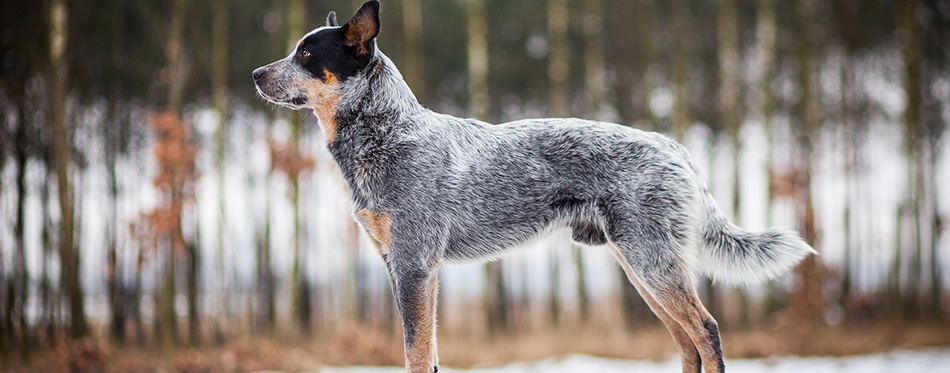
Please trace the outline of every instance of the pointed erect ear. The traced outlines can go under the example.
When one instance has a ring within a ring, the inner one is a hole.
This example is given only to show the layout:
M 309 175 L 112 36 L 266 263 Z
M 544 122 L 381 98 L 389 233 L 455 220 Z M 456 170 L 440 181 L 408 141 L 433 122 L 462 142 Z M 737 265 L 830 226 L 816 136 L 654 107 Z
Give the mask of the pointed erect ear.
M 326 24 L 328 26 L 334 27 L 339 26 L 337 19 L 336 14 L 334 11 L 330 11 L 327 17 Z
M 375 0 L 371 0 L 363 4 L 350 21 L 342 27 L 346 40 L 346 45 L 356 48 L 357 54 L 362 55 L 371 53 L 373 40 L 377 35 L 379 31 L 379 2 Z

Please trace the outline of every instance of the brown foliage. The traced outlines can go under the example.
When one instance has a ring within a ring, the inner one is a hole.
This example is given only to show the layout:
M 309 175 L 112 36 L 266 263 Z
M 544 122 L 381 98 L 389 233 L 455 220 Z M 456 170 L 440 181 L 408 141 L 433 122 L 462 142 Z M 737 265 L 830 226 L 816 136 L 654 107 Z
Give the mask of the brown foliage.
M 273 139 L 268 140 L 272 165 L 272 169 L 285 173 L 293 185 L 297 185 L 301 173 L 308 172 L 312 170 L 315 166 L 315 161 L 312 155 L 302 153 L 299 149 L 297 141 L 291 140 L 285 143 L 281 143 Z
M 177 114 L 166 112 L 150 116 L 149 125 L 156 137 L 153 153 L 160 168 L 153 181 L 162 196 L 159 206 L 150 212 L 143 213 L 139 221 L 130 225 L 131 234 L 137 238 L 144 248 L 156 250 L 158 237 L 170 237 L 172 246 L 176 253 L 183 253 L 186 247 L 184 240 L 180 233 L 182 211 L 185 204 L 194 199 L 194 182 L 197 178 L 195 163 L 197 147 L 189 141 L 188 127 Z

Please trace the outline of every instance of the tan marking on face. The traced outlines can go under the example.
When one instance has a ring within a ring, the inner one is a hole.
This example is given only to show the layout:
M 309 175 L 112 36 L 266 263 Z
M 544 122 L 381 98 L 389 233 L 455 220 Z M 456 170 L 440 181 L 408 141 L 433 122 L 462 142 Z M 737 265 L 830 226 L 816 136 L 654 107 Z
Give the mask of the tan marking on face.
M 319 124 L 324 132 L 327 142 L 331 144 L 334 139 L 337 127 L 336 124 L 336 114 L 339 104 L 341 93 L 338 78 L 334 75 L 324 68 L 324 79 L 315 78 L 308 79 L 305 85 L 305 91 L 308 98 L 310 107 L 318 118 Z
M 437 304 L 438 283 L 437 270 L 423 286 L 418 295 L 417 321 L 415 337 L 406 352 L 406 367 L 408 372 L 432 372 L 433 367 L 438 365 L 436 332 L 437 326 L 436 312 Z
M 384 212 L 380 213 L 367 209 L 362 209 L 356 213 L 357 218 L 362 224 L 367 231 L 377 249 L 380 255 L 387 254 L 391 248 L 391 218 L 389 213 Z

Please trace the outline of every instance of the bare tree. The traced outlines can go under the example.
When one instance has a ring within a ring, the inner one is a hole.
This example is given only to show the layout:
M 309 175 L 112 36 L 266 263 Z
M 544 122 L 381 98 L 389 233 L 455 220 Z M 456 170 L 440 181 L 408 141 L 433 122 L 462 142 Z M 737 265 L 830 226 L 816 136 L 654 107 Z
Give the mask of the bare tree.
M 225 159 L 227 148 L 228 114 L 228 81 L 227 76 L 229 69 L 228 26 L 229 10 L 229 2 L 225 0 L 212 0 L 212 72 L 211 78 L 212 92 L 212 103 L 217 116 L 218 124 L 215 135 L 216 141 L 216 155 L 218 206 L 218 223 L 216 227 L 217 254 L 216 259 L 217 285 L 216 290 L 219 294 L 219 306 L 223 311 L 230 300 L 226 288 L 225 253 L 224 243 L 226 227 L 225 194 Z M 215 330 L 221 330 L 219 323 L 223 320 L 219 317 L 216 321 Z M 198 330 L 197 322 L 192 325 L 194 331 Z
M 798 83 L 801 94 L 799 106 L 801 126 L 798 131 L 798 172 L 796 172 L 796 203 L 799 222 L 799 230 L 807 243 L 814 247 L 817 240 L 817 232 L 814 217 L 814 209 L 811 191 L 811 179 L 813 147 L 820 121 L 818 93 L 815 82 L 816 75 L 813 40 L 810 34 L 811 26 L 815 16 L 815 0 L 801 0 L 796 5 L 798 47 L 797 56 L 799 68 Z M 822 292 L 820 266 L 815 256 L 808 256 L 796 269 L 796 283 L 792 299 L 792 304 L 797 315 L 807 321 L 814 322 L 820 320 L 824 299 Z
M 675 138 L 680 141 L 684 139 L 690 124 L 690 108 L 688 83 L 689 75 L 690 46 L 689 35 L 690 12 L 688 0 L 673 0 L 670 4 L 672 8 L 672 35 L 673 39 L 671 55 L 672 61 L 672 78 L 674 97 L 672 112 L 672 131 Z
M 911 210 L 905 212 L 910 214 L 912 221 L 912 253 L 909 273 L 910 279 L 909 299 L 905 299 L 911 312 L 920 312 L 923 303 L 922 268 L 923 235 L 921 218 L 923 214 L 921 203 L 924 196 L 924 157 L 922 148 L 924 133 L 922 117 L 922 66 L 921 25 L 917 18 L 919 7 L 919 0 L 909 0 L 901 2 L 897 16 L 897 33 L 901 46 L 904 65 L 903 78 L 904 92 L 907 99 L 903 115 L 905 148 L 907 160 L 908 200 L 905 205 Z
M 407 83 L 417 97 L 424 102 L 425 97 L 427 92 L 424 71 L 425 73 L 425 55 L 423 49 L 423 14 L 420 0 L 402 0 L 403 31 L 404 41 L 402 47 L 405 58 L 405 63 L 401 65 L 404 76 Z
M 550 50 L 548 65 L 549 93 L 549 111 L 553 117 L 567 117 L 571 115 L 570 87 L 569 88 L 570 66 L 568 37 L 569 25 L 569 13 L 567 0 L 548 0 L 548 35 Z
M 69 179 L 69 166 L 70 162 L 68 133 L 65 122 L 65 109 L 67 77 L 66 72 L 65 49 L 68 36 L 68 10 L 64 0 L 50 0 L 49 6 L 50 16 L 50 36 L 49 69 L 47 77 L 49 104 L 49 124 L 51 128 L 53 159 L 56 171 L 57 187 L 61 215 L 60 232 L 60 255 L 62 275 L 61 280 L 69 302 L 70 328 L 70 336 L 77 339 L 88 334 L 88 326 L 85 315 L 84 302 L 79 273 L 79 256 L 74 245 L 74 202 Z

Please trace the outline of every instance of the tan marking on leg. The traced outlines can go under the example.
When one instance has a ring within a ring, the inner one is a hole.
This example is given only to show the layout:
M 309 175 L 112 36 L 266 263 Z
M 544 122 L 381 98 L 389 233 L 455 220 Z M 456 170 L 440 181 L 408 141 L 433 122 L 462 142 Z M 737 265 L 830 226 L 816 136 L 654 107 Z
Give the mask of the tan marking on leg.
M 623 256 L 621 250 L 612 242 L 609 246 L 620 264 L 629 281 L 634 285 L 638 292 L 654 313 L 663 323 L 671 334 L 680 354 L 683 373 L 700 373 L 702 365 L 697 349 L 687 332 L 683 328 L 678 321 L 672 318 L 668 312 L 663 308 L 643 286 L 632 269 L 630 265 Z
M 391 217 L 389 213 L 385 212 L 380 213 L 367 209 L 362 209 L 355 214 L 357 218 L 372 239 L 380 255 L 387 254 L 391 248 Z
M 436 334 L 437 324 L 437 314 L 436 316 L 438 285 L 438 270 L 436 268 L 418 295 L 417 324 L 414 339 L 411 346 L 407 346 L 406 355 L 406 362 L 407 372 L 432 373 L 434 367 L 438 365 L 437 340 Z
M 336 115 L 341 95 L 338 78 L 334 75 L 324 68 L 324 79 L 309 79 L 306 83 L 305 90 L 312 109 L 324 133 L 328 144 L 333 142 L 337 128 Z
M 682 370 L 685 373 L 700 373 L 702 366 L 700 356 L 688 333 L 683 328 L 649 293 L 637 279 L 631 281 L 637 289 L 650 308 L 664 324 L 672 336 L 681 356 Z
M 721 358 L 721 343 L 719 339 L 718 326 L 715 320 L 702 304 L 694 289 L 676 289 L 671 291 L 656 294 L 657 300 L 670 315 L 674 319 L 680 324 L 693 342 L 700 356 L 706 372 L 711 373 L 722 373 Z M 713 326 L 715 333 L 714 337 L 708 327 Z

